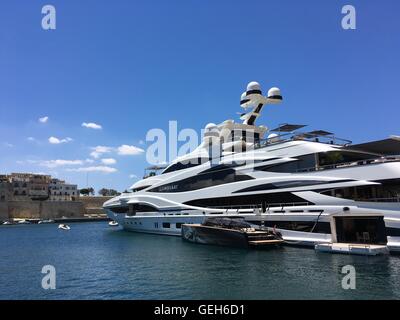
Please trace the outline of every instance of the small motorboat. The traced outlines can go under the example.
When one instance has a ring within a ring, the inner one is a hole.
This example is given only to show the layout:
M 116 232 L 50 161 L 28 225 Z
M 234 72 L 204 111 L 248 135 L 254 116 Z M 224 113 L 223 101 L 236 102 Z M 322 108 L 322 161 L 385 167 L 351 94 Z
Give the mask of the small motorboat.
M 56 221 L 49 219 L 45 219 L 47 220 L 41 220 L 37 223 L 40 224 L 48 224 L 53 223 Z
M 31 222 L 27 220 L 23 219 L 21 220 L 20 221 L 19 219 L 18 224 L 31 224 Z
M 3 225 L 14 225 L 15 223 L 10 221 L 6 221 L 1 224 Z
M 66 230 L 70 230 L 70 227 L 68 225 L 64 224 L 59 224 L 58 229 Z
M 181 230 L 183 239 L 195 243 L 249 248 L 274 247 L 284 243 L 280 235 L 273 231 L 261 229 L 256 229 L 242 218 L 238 219 L 224 218 L 208 218 L 201 224 L 183 224 Z
M 118 222 L 114 221 L 110 221 L 108 224 L 109 226 L 114 227 L 119 226 Z

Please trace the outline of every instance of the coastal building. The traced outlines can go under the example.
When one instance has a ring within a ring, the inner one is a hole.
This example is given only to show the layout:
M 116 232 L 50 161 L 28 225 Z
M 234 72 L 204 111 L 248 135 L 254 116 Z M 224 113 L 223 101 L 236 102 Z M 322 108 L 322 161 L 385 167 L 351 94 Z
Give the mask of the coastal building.
M 49 200 L 52 201 L 75 201 L 78 199 L 79 195 L 79 191 L 77 187 L 77 185 L 71 184 L 69 184 L 62 180 L 56 179 L 51 179 L 50 183 L 49 184 Z
M 54 201 L 77 201 L 79 197 L 79 191 L 77 185 L 67 183 L 63 180 L 53 178 L 49 175 L 26 173 L 12 173 L 8 175 L 4 174 L 0 174 L 0 201 L 25 201 L 38 200 L 43 201 L 47 200 Z
M 12 185 L 11 185 L 9 177 L 6 175 L 0 175 L 0 201 L 2 201 L 2 202 L 10 200 L 12 197 Z
M 28 195 L 28 190 L 29 174 L 23 173 L 13 173 L 9 175 L 9 180 L 11 184 L 13 200 L 26 200 L 29 198 Z
M 49 175 L 26 173 L 13 173 L 9 174 L 0 174 L 0 222 L 16 219 L 53 219 L 65 217 L 68 218 L 80 218 L 86 216 L 98 216 L 105 213 L 102 208 L 103 203 L 111 198 L 109 197 L 79 197 L 79 190 L 77 184 L 70 184 L 63 180 L 53 178 Z
M 45 175 L 26 173 L 12 173 L 8 176 L 12 185 L 13 192 L 13 196 L 15 200 L 23 200 L 27 199 L 38 200 L 47 200 L 49 193 L 49 184 L 51 179 L 51 175 Z

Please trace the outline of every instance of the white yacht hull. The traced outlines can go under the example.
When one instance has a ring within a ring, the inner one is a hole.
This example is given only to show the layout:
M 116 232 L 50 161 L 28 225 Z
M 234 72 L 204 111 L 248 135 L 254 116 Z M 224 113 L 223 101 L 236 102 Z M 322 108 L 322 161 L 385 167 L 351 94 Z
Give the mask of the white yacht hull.
M 242 217 L 248 222 L 256 226 L 261 225 L 269 221 L 295 222 L 328 223 L 332 215 L 337 214 L 339 208 L 331 209 L 331 213 L 326 212 L 322 214 L 317 212 L 300 215 L 298 214 L 293 215 L 287 214 L 266 213 L 262 214 L 258 213 L 243 213 L 207 214 L 200 213 L 196 214 L 167 213 L 161 215 L 158 213 L 148 213 L 141 215 L 129 216 L 125 214 L 117 214 L 107 209 L 107 213 L 110 218 L 118 222 L 123 229 L 128 231 L 160 235 L 181 236 L 181 224 L 202 224 L 207 217 L 222 217 L 237 218 Z M 296 231 L 276 227 L 275 230 L 281 233 L 283 238 L 288 245 L 313 247 L 318 244 L 324 244 L 333 242 L 333 238 L 331 233 L 309 232 Z M 400 236 L 387 236 L 387 246 L 391 253 L 400 252 Z M 384 218 L 386 230 L 387 228 L 400 230 L 400 219 L 395 219 L 388 217 Z M 313 207 L 312 211 L 319 211 Z M 325 211 L 327 208 L 318 208 Z M 364 212 L 367 210 L 362 210 L 357 213 Z

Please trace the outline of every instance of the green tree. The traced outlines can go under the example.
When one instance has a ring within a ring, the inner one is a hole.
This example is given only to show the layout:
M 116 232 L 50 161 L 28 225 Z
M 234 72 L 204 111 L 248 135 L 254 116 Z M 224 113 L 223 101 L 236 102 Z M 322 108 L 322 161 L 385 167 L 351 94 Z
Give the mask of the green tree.
M 108 189 L 104 188 L 103 188 L 99 190 L 98 193 L 99 195 L 103 196 L 107 196 L 109 191 Z
M 110 189 L 109 192 L 109 196 L 115 196 L 120 195 L 120 192 L 117 191 L 113 189 Z
M 120 194 L 119 192 L 113 189 L 111 189 L 103 188 L 98 191 L 98 193 L 99 195 L 104 196 L 116 196 Z
M 94 190 L 91 186 L 90 188 L 84 188 L 79 190 L 81 191 L 79 191 L 81 195 L 86 195 L 86 196 L 90 195 L 94 195 Z
M 80 191 L 79 191 L 81 195 L 85 195 L 88 196 L 89 194 L 89 190 L 86 188 L 82 188 L 84 189 L 80 189 Z

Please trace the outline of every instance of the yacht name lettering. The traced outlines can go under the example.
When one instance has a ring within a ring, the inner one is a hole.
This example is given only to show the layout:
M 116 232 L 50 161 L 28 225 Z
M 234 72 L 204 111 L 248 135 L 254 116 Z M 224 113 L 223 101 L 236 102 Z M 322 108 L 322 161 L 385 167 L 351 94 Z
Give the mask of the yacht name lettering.
M 167 191 L 174 190 L 178 189 L 178 185 L 176 184 L 173 185 L 161 186 L 159 188 L 160 191 Z

